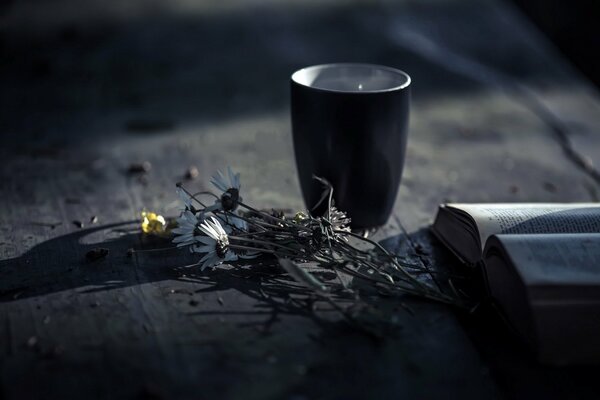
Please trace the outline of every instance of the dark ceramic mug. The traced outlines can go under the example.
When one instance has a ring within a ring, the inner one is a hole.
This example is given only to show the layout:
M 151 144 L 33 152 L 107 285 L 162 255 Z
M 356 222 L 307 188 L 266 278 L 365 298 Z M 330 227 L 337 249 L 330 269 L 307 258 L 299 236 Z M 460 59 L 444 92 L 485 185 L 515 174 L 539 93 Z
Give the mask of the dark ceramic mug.
M 291 77 L 291 118 L 295 155 L 303 196 L 307 207 L 313 215 L 322 215 L 326 208 L 325 202 L 316 207 L 323 193 L 323 185 L 312 176 L 324 177 L 334 186 L 334 200 L 337 208 L 348 213 L 352 220 L 352 228 L 371 228 L 384 225 L 391 214 L 401 179 L 405 156 L 410 100 L 410 77 L 402 71 L 389 67 L 365 64 L 340 63 L 312 66 L 296 71 Z

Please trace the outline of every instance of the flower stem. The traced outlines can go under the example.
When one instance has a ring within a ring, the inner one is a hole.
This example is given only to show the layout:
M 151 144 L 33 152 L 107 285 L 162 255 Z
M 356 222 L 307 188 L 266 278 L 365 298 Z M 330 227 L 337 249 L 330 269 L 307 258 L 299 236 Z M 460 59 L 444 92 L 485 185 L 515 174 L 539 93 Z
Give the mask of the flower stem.
M 273 246 L 287 250 L 293 253 L 293 254 L 297 254 L 298 252 L 294 249 L 287 246 L 285 246 L 275 242 L 263 241 L 264 240 L 253 239 L 245 237 L 229 236 L 230 241 L 231 240 L 235 240 L 239 241 L 244 242 L 259 244 L 266 246 Z
M 251 211 L 260 215 L 264 218 L 274 219 L 275 220 L 282 224 L 287 225 L 285 226 L 290 226 L 290 222 L 286 220 L 277 217 L 256 209 L 240 201 L 238 204 L 243 207 Z M 293 224 L 293 226 L 298 228 L 299 229 L 303 229 L 307 231 L 310 231 L 311 229 L 298 224 Z M 274 225 L 270 225 L 276 227 L 279 229 L 283 229 L 282 228 L 281 226 Z
M 205 208 L 207 207 L 205 204 L 195 197 L 195 195 L 190 192 L 180 183 L 178 183 L 177 186 L 178 187 L 184 191 L 184 192 L 190 196 L 190 198 L 194 200 L 203 207 Z
M 423 289 L 425 288 L 424 284 L 415 278 L 407 271 L 406 271 L 404 267 L 400 265 L 394 257 L 382 246 L 378 243 L 372 240 L 351 232 L 345 231 L 337 230 L 334 232 L 341 234 L 349 235 L 369 243 L 377 248 L 389 258 L 392 262 L 398 269 L 402 273 L 407 276 L 414 286 L 417 286 Z

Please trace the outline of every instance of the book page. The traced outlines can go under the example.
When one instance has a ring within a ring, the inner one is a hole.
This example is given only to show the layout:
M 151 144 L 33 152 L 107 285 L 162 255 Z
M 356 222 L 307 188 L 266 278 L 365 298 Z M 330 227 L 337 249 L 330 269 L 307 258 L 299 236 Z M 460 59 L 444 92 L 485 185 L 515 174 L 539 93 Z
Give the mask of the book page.
M 600 358 L 600 275 L 600 233 L 590 234 L 513 234 L 492 236 L 487 243 L 484 255 L 485 270 L 491 294 L 514 328 L 533 344 L 540 359 L 550 363 L 585 362 L 597 362 Z
M 495 238 L 502 246 L 526 284 L 586 285 L 600 285 L 600 234 L 569 234 L 499 235 Z
M 448 204 L 447 207 L 462 210 L 472 216 L 477 225 L 481 241 L 482 250 L 488 237 L 494 234 L 541 233 L 600 233 L 600 203 L 495 203 L 485 204 Z

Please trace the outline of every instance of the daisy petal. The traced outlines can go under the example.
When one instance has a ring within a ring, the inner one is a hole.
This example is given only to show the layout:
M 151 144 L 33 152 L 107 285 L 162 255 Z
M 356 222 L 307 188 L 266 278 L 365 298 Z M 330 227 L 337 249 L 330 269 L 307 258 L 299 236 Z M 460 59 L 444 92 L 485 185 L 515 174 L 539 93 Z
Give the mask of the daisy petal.
M 261 254 L 258 252 L 254 253 L 246 254 L 240 254 L 239 253 L 238 258 L 243 259 L 252 259 L 256 258 Z
M 182 235 L 174 238 L 172 242 L 175 243 L 179 243 L 191 240 L 193 240 L 193 235 Z
M 214 179 L 210 181 L 212 182 L 211 183 L 220 190 L 224 192 L 225 191 L 227 190 L 227 187 L 221 182 Z
M 215 255 L 214 255 L 211 257 L 206 259 L 201 268 L 202 271 L 207 268 L 211 267 L 215 267 L 215 266 L 220 264 L 220 262 L 221 262 L 219 257 Z
M 238 260 L 238 256 L 234 253 L 232 251 L 228 251 L 224 259 L 224 261 L 236 261 Z
M 230 166 L 228 166 L 227 169 L 230 186 L 236 188 L 235 183 L 235 177 L 233 172 Z
M 227 235 L 226 234 L 226 233 L 221 225 L 217 219 L 213 217 L 211 217 L 211 221 L 208 222 L 211 223 L 212 221 L 212 225 L 215 230 L 220 238 Z
M 208 245 L 215 245 L 216 241 L 213 239 L 209 237 L 205 236 L 196 236 L 195 239 L 198 242 Z
M 218 170 L 212 178 L 212 182 L 214 186 L 215 186 L 222 191 L 226 191 L 228 189 L 227 184 L 227 182 L 225 178 L 220 170 Z
M 218 239 L 218 235 L 217 233 L 212 226 L 209 225 L 209 221 L 206 221 L 198 228 L 208 236 L 216 240 Z
M 179 186 L 176 190 L 176 192 L 178 196 L 184 205 L 189 208 L 191 205 L 192 199 L 190 195 L 180 187 Z
M 179 228 L 174 228 L 171 232 L 178 235 L 188 233 L 189 231 L 190 230 L 183 227 L 177 227 Z
M 207 253 L 211 252 L 215 250 L 215 246 L 207 245 L 203 245 L 205 246 L 195 246 L 195 251 L 201 253 Z
M 208 252 L 210 253 L 206 253 L 199 261 L 199 263 L 202 263 L 211 258 L 214 254 L 213 252 Z

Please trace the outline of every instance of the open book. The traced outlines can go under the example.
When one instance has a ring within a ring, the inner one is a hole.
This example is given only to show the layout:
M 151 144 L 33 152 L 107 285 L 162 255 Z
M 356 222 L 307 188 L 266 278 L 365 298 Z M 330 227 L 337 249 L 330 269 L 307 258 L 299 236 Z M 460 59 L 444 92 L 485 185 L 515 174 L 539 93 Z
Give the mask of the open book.
M 584 234 L 555 234 L 505 235 L 491 236 L 486 245 L 484 262 L 490 294 L 502 311 L 513 328 L 533 347 L 540 361 L 551 364 L 600 363 L 600 234 Z
M 482 267 L 490 294 L 510 324 L 533 348 L 541 361 L 549 364 L 600 363 L 600 204 L 595 203 L 579 204 L 450 204 L 441 206 L 431 230 L 465 263 Z
M 473 265 L 482 259 L 482 252 L 488 238 L 495 234 L 531 234 L 554 233 L 600 233 L 600 203 L 521 203 L 507 204 L 447 204 L 441 205 L 432 227 L 433 233 L 465 263 Z

